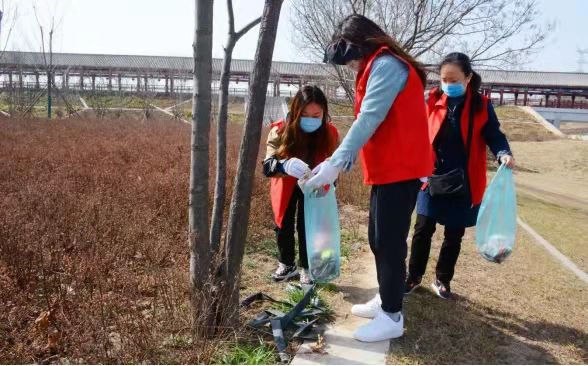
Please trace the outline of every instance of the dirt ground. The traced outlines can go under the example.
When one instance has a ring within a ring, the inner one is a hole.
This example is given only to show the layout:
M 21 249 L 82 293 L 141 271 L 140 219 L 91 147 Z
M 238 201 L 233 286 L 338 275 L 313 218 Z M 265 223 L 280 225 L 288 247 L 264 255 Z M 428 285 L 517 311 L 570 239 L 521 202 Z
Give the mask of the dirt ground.
M 476 251 L 473 228 L 466 233 L 452 288 L 456 295 L 452 301 L 444 301 L 434 297 L 429 286 L 434 277 L 434 268 L 442 240 L 442 229 L 435 234 L 427 275 L 423 282 L 425 288 L 418 290 L 406 300 L 407 333 L 401 340 L 393 341 L 388 361 L 392 363 L 510 363 L 528 364 L 541 363 L 586 363 L 588 359 L 588 324 L 585 320 L 585 309 L 588 302 L 588 287 L 554 259 L 527 234 L 519 229 L 515 250 L 505 263 L 498 265 L 484 261 Z M 509 139 L 519 167 L 515 172 L 518 191 L 518 210 L 522 218 L 585 271 L 588 254 L 585 248 L 585 238 L 588 233 L 588 142 L 558 139 L 518 108 L 500 107 L 497 112 L 503 128 Z
M 588 143 L 583 141 L 559 139 L 550 141 L 536 142 L 512 142 L 512 148 L 518 165 L 525 169 L 516 171 L 516 181 L 523 189 L 527 186 L 562 195 L 575 199 L 588 202 Z

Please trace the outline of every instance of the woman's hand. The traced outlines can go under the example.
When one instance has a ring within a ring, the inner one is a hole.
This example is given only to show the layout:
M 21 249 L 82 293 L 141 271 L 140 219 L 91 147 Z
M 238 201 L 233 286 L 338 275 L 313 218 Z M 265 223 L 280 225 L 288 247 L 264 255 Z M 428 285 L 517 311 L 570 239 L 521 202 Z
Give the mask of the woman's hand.
M 295 178 L 299 179 L 304 176 L 306 172 L 311 171 L 307 164 L 303 161 L 297 158 L 290 158 L 283 163 L 283 168 L 286 174 Z
M 340 168 L 334 166 L 329 160 L 326 160 L 320 164 L 312 170 L 313 176 L 304 184 L 314 189 L 329 185 L 334 183 L 338 176 L 340 171 Z
M 500 157 L 500 161 L 501 163 L 507 165 L 505 166 L 509 168 L 512 169 L 515 167 L 515 159 L 510 155 L 506 154 Z

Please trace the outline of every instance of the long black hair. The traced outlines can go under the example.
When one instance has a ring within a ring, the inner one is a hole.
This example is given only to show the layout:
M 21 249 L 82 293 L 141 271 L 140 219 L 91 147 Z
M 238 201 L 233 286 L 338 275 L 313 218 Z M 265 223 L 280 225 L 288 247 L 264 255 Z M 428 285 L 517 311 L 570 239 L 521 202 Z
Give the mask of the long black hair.
M 365 16 L 357 14 L 353 14 L 343 19 L 337 27 L 332 39 L 334 41 L 343 39 L 357 46 L 362 50 L 363 56 L 366 56 L 376 51 L 382 46 L 386 46 L 395 54 L 411 64 L 420 77 L 423 86 L 426 86 L 426 82 L 427 78 L 424 66 L 409 54 L 390 36 L 379 26 L 374 22 Z
M 483 105 L 482 98 L 480 91 L 482 80 L 481 76 L 473 70 L 470 58 L 465 54 L 458 52 L 454 52 L 445 56 L 439 66 L 439 72 L 444 65 L 450 64 L 458 66 L 468 78 L 471 74 L 471 78 L 468 86 L 471 91 L 471 104 L 474 109 L 474 112 L 479 112 L 482 108 Z M 441 95 L 441 89 L 437 92 Z
M 337 142 L 334 136 L 331 135 L 327 126 L 329 119 L 328 103 L 326 97 L 321 89 L 315 85 L 304 85 L 296 94 L 292 99 L 288 116 L 288 123 L 285 124 L 281 133 L 281 140 L 277 155 L 281 158 L 299 157 L 305 159 L 315 158 L 312 155 L 323 148 L 329 157 L 336 148 Z M 305 107 L 312 103 L 316 103 L 322 108 L 323 112 L 322 124 L 318 130 L 309 134 L 303 133 L 299 126 L 301 117 Z

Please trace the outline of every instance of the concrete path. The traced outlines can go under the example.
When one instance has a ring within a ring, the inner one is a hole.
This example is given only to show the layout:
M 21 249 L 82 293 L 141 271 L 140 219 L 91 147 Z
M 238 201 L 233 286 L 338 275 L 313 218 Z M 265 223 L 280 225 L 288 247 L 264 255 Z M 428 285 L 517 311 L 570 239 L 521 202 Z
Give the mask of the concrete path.
M 567 136 L 551 123 L 548 121 L 539 113 L 533 108 L 528 106 L 519 106 L 518 108 L 524 111 L 534 117 L 536 121 L 537 121 L 553 134 L 558 136 L 561 137 Z
M 79 99 L 83 106 L 83 107 L 85 110 L 90 109 L 90 108 L 84 99 L 80 96 Z
M 150 104 L 152 107 L 161 112 L 167 115 L 171 116 L 175 118 L 175 115 L 167 109 L 164 109 L 153 104 Z M 184 123 L 192 125 L 191 124 L 191 122 L 183 118 L 180 119 Z
M 169 107 L 165 108 L 165 110 L 170 111 L 174 110 L 173 109 L 182 105 L 185 104 L 192 102 L 192 98 L 185 100 L 179 103 L 173 105 Z
M 325 348 L 326 354 L 313 353 L 307 343 L 300 347 L 292 362 L 293 365 L 325 364 L 385 364 L 390 345 L 389 341 L 374 343 L 362 343 L 353 339 L 353 333 L 357 327 L 368 322 L 369 320 L 356 317 L 350 314 L 350 309 L 352 304 L 365 302 L 372 298 L 378 291 L 377 286 L 375 265 L 371 251 L 359 252 L 356 262 L 361 266 L 354 271 L 350 286 L 340 286 L 341 291 L 345 293 L 344 301 L 348 303 L 346 314 L 338 314 L 337 321 L 329 326 L 324 334 Z

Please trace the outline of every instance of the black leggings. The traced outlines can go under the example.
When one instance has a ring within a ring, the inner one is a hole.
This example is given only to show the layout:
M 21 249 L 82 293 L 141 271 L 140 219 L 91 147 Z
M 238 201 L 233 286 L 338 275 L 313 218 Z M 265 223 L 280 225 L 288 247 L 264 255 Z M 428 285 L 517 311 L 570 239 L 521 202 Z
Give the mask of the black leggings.
M 401 312 L 404 293 L 404 284 L 406 276 L 407 237 L 410 230 L 411 216 L 415 206 L 418 192 L 421 185 L 420 180 L 411 180 L 402 182 L 372 186 L 370 204 L 369 226 L 368 231 L 370 247 L 375 257 L 379 290 L 382 301 L 382 309 L 387 312 Z
M 298 238 L 299 260 L 298 265 L 304 269 L 308 269 L 308 263 L 306 245 L 304 218 L 304 195 L 298 186 L 296 186 L 283 219 L 281 229 L 276 226 L 275 231 L 279 254 L 278 258 L 280 262 L 290 266 L 295 263 L 295 227 L 298 234 Z
M 427 216 L 417 215 L 412 242 L 409 266 L 409 272 L 412 278 L 419 278 L 423 276 L 425 272 L 430 253 L 432 237 L 436 229 L 436 220 Z M 465 227 L 446 227 L 444 233 L 444 238 L 436 268 L 436 275 L 438 280 L 445 284 L 449 284 L 454 275 L 455 266 L 460 252 L 462 239 L 465 233 Z

